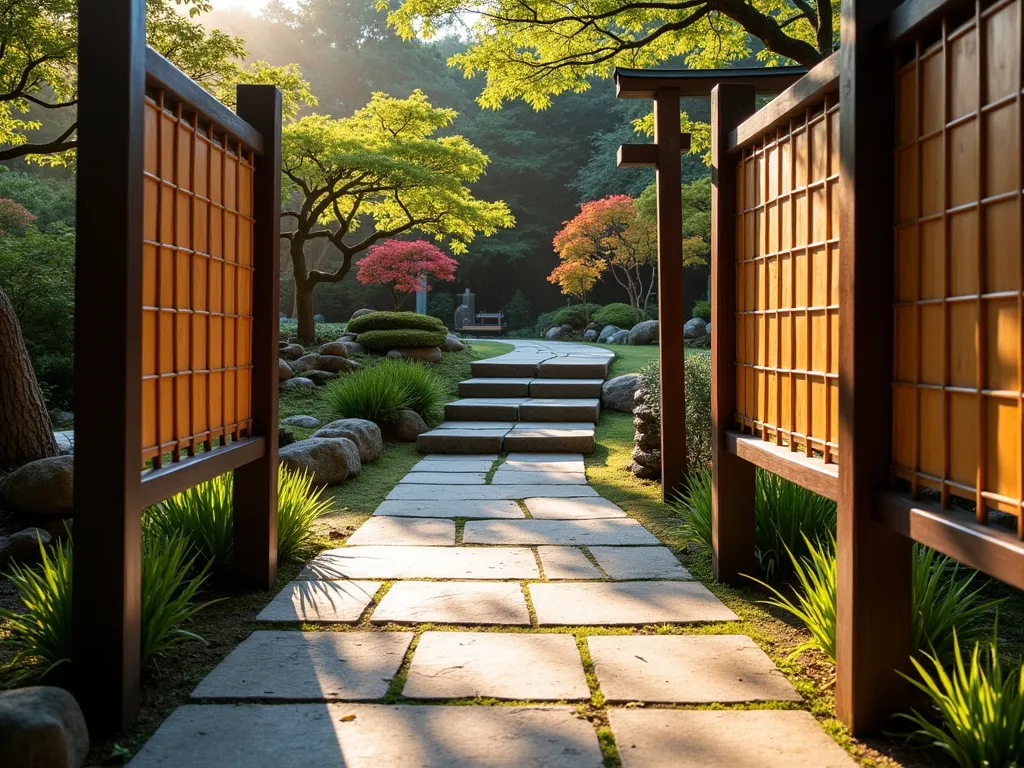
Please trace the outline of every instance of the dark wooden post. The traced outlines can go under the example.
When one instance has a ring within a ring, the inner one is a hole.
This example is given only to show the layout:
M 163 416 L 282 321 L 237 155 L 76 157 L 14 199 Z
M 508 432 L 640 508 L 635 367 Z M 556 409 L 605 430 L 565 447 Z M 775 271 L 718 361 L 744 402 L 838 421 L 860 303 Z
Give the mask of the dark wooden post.
M 79 7 L 79 71 L 76 278 L 74 520 L 72 667 L 75 691 L 93 730 L 100 732 L 116 731 L 135 717 L 140 705 L 141 514 L 140 503 L 142 452 L 141 442 L 142 344 L 141 340 L 144 110 L 145 82 L 145 0 L 81 0 Z M 102 376 L 90 362 L 101 348 L 113 351 L 104 357 Z
M 266 449 L 262 457 L 238 468 L 234 476 L 235 519 L 234 548 L 237 577 L 242 586 L 268 590 L 277 580 L 277 560 L 278 398 L 279 276 L 281 132 L 281 94 L 274 85 L 240 85 L 237 89 L 237 114 L 263 135 L 264 153 L 256 157 L 254 175 L 254 203 L 253 260 L 254 264 L 252 353 L 253 357 L 252 384 L 253 433 L 265 437 Z
M 678 88 L 658 88 L 654 98 L 655 143 L 657 150 L 656 182 L 657 189 L 658 291 L 660 354 L 661 457 L 662 461 L 662 497 L 665 501 L 685 488 L 687 453 L 686 448 L 685 355 L 683 328 L 685 323 L 682 256 L 681 141 L 680 93 Z
M 712 262 L 711 266 L 712 336 L 712 513 L 713 569 L 717 580 L 734 583 L 743 582 L 743 575 L 755 574 L 755 466 L 726 450 L 726 434 L 733 425 L 736 408 L 736 328 L 735 305 L 736 215 L 736 155 L 729 152 L 729 134 L 755 110 L 755 92 L 752 84 L 721 83 L 711 91 L 712 141 Z
M 878 730 L 905 700 L 906 686 L 894 670 L 906 670 L 910 651 L 911 609 L 911 540 L 874 522 L 872 493 L 888 485 L 892 425 L 893 177 L 893 72 L 891 56 L 875 41 L 875 26 L 897 4 L 892 0 L 843 0 L 841 16 L 840 76 L 840 225 L 842 257 L 839 268 L 839 480 L 837 542 L 837 714 L 855 735 Z

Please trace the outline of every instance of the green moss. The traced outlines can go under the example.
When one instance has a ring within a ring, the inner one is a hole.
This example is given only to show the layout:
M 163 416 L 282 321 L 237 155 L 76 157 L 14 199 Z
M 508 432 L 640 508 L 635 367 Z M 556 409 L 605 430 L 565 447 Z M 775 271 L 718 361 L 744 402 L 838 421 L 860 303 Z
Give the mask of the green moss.
M 594 321 L 604 326 L 609 325 L 613 325 L 627 330 L 633 327 L 637 323 L 636 314 L 633 309 L 629 304 L 621 303 L 613 303 L 600 308 L 593 316 Z
M 411 329 L 415 330 L 432 331 L 447 334 L 447 328 L 443 322 L 435 317 L 427 315 L 421 315 L 414 312 L 393 312 L 379 311 L 358 317 L 348 322 L 348 332 L 360 334 L 370 331 Z
M 368 349 L 381 351 L 398 348 L 415 347 L 438 347 L 445 343 L 447 336 L 447 331 L 408 329 L 399 329 L 395 330 L 373 330 L 360 333 L 358 337 L 358 342 Z

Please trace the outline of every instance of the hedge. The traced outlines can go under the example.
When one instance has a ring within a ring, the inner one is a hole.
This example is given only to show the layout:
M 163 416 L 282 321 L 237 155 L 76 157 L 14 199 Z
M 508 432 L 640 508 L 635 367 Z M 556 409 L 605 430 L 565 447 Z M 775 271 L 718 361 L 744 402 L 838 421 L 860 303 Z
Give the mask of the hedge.
M 447 329 L 436 331 L 412 329 L 380 330 L 372 330 L 358 334 L 358 343 L 371 350 L 388 350 L 407 347 L 435 347 L 442 346 L 447 338 Z
M 593 314 L 594 321 L 602 326 L 613 325 L 627 330 L 632 328 L 637 323 L 636 314 L 633 309 L 629 304 L 621 303 L 613 303 L 605 306 Z
M 587 316 L 582 305 L 571 305 L 558 310 L 554 319 L 554 323 L 558 325 L 563 325 L 567 324 L 578 330 L 582 330 L 588 323 Z M 592 320 L 596 311 L 600 310 L 600 305 L 589 304 L 589 315 Z
M 412 312 L 400 312 L 378 311 L 355 318 L 348 323 L 348 331 L 354 333 L 361 334 L 368 331 L 401 330 L 406 329 L 424 331 L 447 333 L 447 326 L 438 318 L 427 315 L 422 315 Z

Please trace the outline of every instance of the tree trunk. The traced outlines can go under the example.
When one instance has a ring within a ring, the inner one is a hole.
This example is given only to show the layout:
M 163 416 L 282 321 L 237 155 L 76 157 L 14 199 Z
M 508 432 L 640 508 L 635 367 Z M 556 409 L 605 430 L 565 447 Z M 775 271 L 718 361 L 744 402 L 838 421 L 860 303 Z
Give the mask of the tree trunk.
M 308 346 L 316 343 L 316 334 L 313 301 L 313 290 L 316 284 L 303 281 L 303 283 L 296 283 L 296 310 L 298 322 L 297 334 L 299 342 Z
M 0 468 L 15 466 L 57 454 L 57 447 L 47 409 L 22 337 L 20 326 L 8 297 L 0 289 Z

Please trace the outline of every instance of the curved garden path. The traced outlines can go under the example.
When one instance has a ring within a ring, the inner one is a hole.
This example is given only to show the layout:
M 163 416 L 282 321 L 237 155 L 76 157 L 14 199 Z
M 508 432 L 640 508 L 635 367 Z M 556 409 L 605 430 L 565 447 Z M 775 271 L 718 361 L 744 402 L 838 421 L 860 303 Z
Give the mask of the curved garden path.
M 294 766 L 567 768 L 700 766 L 704 768 L 825 768 L 854 765 L 851 759 L 798 704 L 800 696 L 753 639 L 731 632 L 736 615 L 692 576 L 653 534 L 589 486 L 581 453 L 541 452 L 527 440 L 528 452 L 482 453 L 464 448 L 482 432 L 507 442 L 519 429 L 543 437 L 592 428 L 572 409 L 576 420 L 555 423 L 456 419 L 448 444 L 460 452 L 427 454 L 343 546 L 320 554 L 258 616 L 269 627 L 246 638 L 192 693 L 196 703 L 177 709 L 131 763 L 135 766 L 286 768 Z M 518 341 L 514 351 L 474 370 L 478 378 L 527 380 L 526 394 L 491 403 L 506 415 L 529 416 L 530 408 L 530 387 L 570 372 L 571 359 L 586 365 L 606 361 L 593 346 Z M 508 375 L 503 365 L 537 364 L 536 375 Z M 450 409 L 448 418 L 471 415 L 488 402 Z M 544 360 L 560 363 L 544 377 Z

